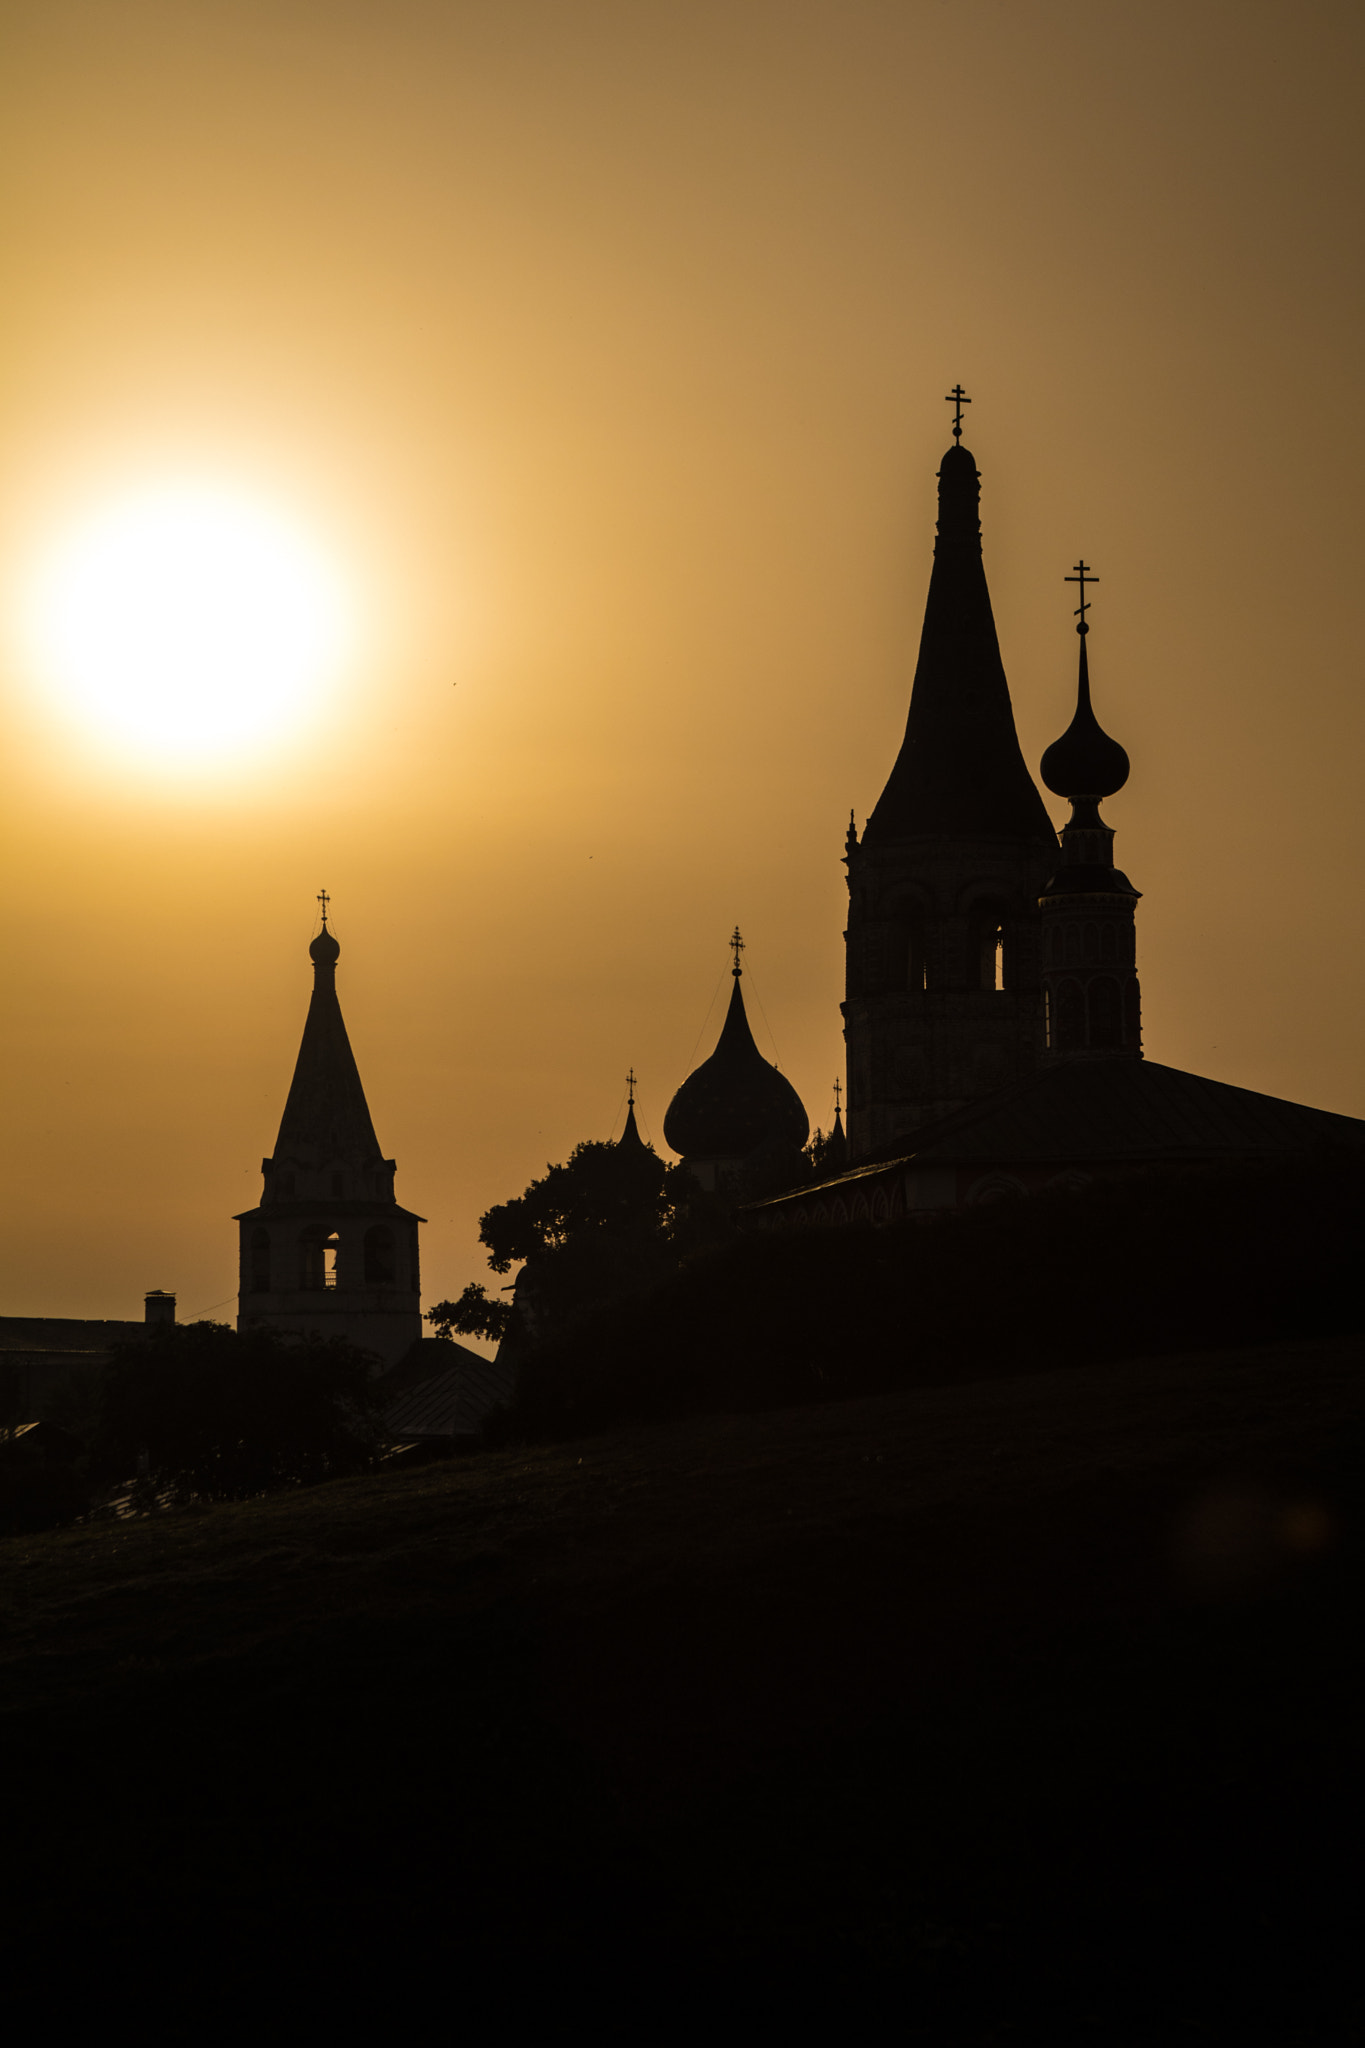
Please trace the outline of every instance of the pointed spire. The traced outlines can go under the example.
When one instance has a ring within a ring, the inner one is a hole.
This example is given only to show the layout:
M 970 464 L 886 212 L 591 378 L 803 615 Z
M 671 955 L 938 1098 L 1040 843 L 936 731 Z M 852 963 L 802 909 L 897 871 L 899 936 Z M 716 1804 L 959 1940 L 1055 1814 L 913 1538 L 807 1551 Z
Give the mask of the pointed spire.
M 616 1150 L 629 1154 L 648 1150 L 639 1132 L 635 1114 L 635 1095 L 636 1079 L 632 1066 L 627 1077 L 628 1101 L 627 1119 L 620 1138 L 616 1142 Z
M 944 455 L 939 474 L 939 514 L 934 560 L 904 740 L 896 764 L 865 829 L 863 844 L 950 833 L 1054 842 L 1051 822 L 1019 748 L 981 554 L 979 473 L 971 453 L 956 440 Z M 959 386 L 950 399 L 958 408 L 967 401 Z
M 835 1101 L 835 1111 L 833 1124 L 826 1151 L 824 1165 L 826 1171 L 831 1173 L 841 1171 L 847 1166 L 848 1160 L 847 1138 L 843 1122 L 841 1101 L 842 1087 L 840 1080 L 836 1077 L 833 1086 Z
M 314 967 L 314 986 L 296 1064 L 273 1155 L 276 1165 L 287 1160 L 292 1167 L 315 1171 L 330 1167 L 373 1168 L 384 1164 L 336 995 L 335 974 L 341 947 L 325 923 L 308 948 Z

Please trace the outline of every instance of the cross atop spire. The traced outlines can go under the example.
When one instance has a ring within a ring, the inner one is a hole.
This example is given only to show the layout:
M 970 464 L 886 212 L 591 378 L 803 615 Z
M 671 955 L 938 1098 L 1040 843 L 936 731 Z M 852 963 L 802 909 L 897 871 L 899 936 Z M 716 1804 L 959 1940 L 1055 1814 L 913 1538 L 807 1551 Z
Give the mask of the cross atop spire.
M 734 964 L 732 972 L 736 980 L 742 975 L 742 969 L 740 956 L 745 947 L 737 924 L 729 942 L 734 955 Z
M 1090 603 L 1085 597 L 1085 589 L 1087 582 L 1096 583 L 1099 579 L 1082 559 L 1076 564 L 1075 573 L 1066 576 L 1064 580 L 1077 583 L 1079 587 L 1080 603 L 1074 614 L 1080 620 L 1077 629 L 1079 634 L 1084 635 L 1089 631 L 1084 613 L 1090 608 Z
M 320 904 L 322 923 L 325 930 L 327 925 L 328 905 L 331 899 L 329 893 L 323 888 L 318 894 L 317 900 Z
M 842 1084 L 837 1076 L 834 1081 L 833 1086 L 836 1108 L 836 1117 L 839 1115 L 841 1107 Z
M 636 1078 L 632 1066 L 628 1073 L 627 1079 L 628 1095 L 628 1107 L 633 1110 L 635 1099 Z
M 955 414 L 953 429 L 955 443 L 960 443 L 962 428 L 962 407 L 972 402 L 964 392 L 959 382 L 946 397 L 945 401 L 954 404 Z

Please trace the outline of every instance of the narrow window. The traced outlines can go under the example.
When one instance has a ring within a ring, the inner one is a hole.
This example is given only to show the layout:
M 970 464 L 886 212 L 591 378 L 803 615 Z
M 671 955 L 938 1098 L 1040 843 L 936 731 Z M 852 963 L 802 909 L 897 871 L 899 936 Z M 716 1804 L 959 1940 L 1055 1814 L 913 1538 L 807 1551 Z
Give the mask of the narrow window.
M 269 1233 L 263 1229 L 257 1229 L 251 1236 L 249 1251 L 249 1287 L 251 1292 L 268 1292 L 271 1284 L 271 1250 Z
M 1118 982 L 1112 976 L 1103 975 L 1092 978 L 1088 987 L 1089 1029 L 1089 1043 L 1094 1049 L 1107 1050 L 1116 1048 L 1120 1045 L 1121 1023 L 1120 994 Z
M 334 1232 L 323 1244 L 323 1286 L 327 1289 L 335 1289 L 338 1284 L 338 1240 Z
M 374 1226 L 366 1232 L 364 1242 L 364 1271 L 366 1286 L 392 1286 L 395 1280 L 395 1249 L 393 1233 L 387 1226 Z

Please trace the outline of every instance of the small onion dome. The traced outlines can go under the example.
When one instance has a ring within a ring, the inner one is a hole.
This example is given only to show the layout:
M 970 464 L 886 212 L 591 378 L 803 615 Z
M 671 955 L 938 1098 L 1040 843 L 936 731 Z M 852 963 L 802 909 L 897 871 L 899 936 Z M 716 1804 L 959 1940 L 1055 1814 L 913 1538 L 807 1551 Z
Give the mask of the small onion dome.
M 669 1146 L 684 1158 L 743 1159 L 768 1146 L 804 1147 L 809 1135 L 809 1120 L 799 1096 L 782 1074 L 763 1057 L 752 1038 L 737 974 L 726 1020 L 715 1052 L 678 1088 L 664 1119 L 664 1136 Z
M 1041 763 L 1042 780 L 1056 794 L 1074 800 L 1087 798 L 1098 800 L 1118 792 L 1127 781 L 1131 765 L 1125 749 L 1103 732 L 1094 715 L 1091 704 L 1085 636 L 1088 629 L 1083 623 L 1079 630 L 1081 634 L 1077 712 L 1065 734 L 1045 751 Z
M 326 926 L 312 941 L 309 948 L 310 958 L 317 964 L 334 965 L 339 957 L 340 946 Z

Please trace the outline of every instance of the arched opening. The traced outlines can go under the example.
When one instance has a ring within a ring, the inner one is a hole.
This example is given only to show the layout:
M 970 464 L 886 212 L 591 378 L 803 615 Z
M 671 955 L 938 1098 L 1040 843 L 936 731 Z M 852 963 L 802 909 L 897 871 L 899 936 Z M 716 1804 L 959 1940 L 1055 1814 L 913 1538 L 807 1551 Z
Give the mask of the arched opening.
M 367 1286 L 390 1286 L 395 1283 L 396 1271 L 395 1247 L 393 1232 L 388 1226 L 379 1225 L 366 1230 L 364 1241 L 364 1277 Z
M 323 1226 L 310 1226 L 300 1236 L 300 1288 L 310 1291 L 335 1290 L 339 1283 L 339 1241 L 336 1233 Z
M 271 1285 L 271 1242 L 269 1232 L 259 1227 L 252 1234 L 249 1245 L 248 1280 L 249 1292 L 269 1292 Z
M 1004 912 L 999 905 L 980 905 L 973 915 L 972 930 L 976 985 L 984 989 L 999 991 L 1006 987 L 1008 968 Z
M 1117 979 L 1102 974 L 1091 979 L 1088 989 L 1089 1027 L 1089 1043 L 1092 1048 L 1104 1050 L 1117 1048 L 1120 1044 L 1121 1024 L 1120 993 Z
M 1085 995 L 1080 983 L 1072 978 L 1059 983 L 1056 992 L 1056 1047 L 1060 1052 L 1082 1050 L 1086 1042 Z

